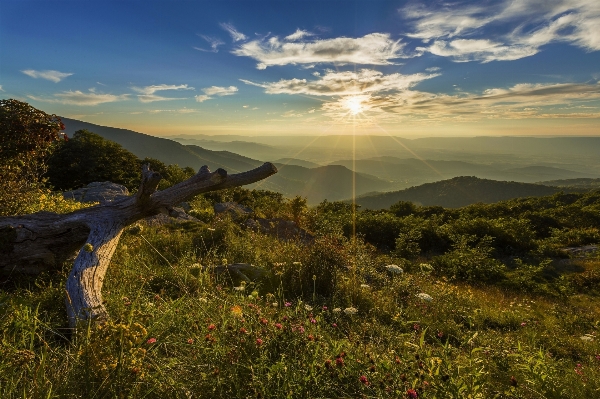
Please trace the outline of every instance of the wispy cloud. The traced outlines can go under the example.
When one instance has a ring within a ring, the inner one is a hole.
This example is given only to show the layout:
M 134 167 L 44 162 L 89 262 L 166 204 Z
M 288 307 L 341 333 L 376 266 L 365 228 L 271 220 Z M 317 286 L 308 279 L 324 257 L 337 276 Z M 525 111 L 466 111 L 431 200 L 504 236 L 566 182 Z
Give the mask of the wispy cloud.
M 71 105 L 92 106 L 107 103 L 121 101 L 129 99 L 129 95 L 127 94 L 118 95 L 90 92 L 87 93 L 79 91 L 65 91 L 53 95 L 53 98 L 46 98 L 29 95 L 28 98 L 38 101 Z
M 507 88 L 497 88 L 486 90 L 481 93 L 462 93 L 458 95 L 436 94 L 418 91 L 406 91 L 372 99 L 372 106 L 389 113 L 412 118 L 420 118 L 432 121 L 450 119 L 473 120 L 507 118 L 513 119 L 550 117 L 555 118 L 569 118 L 598 117 L 600 110 L 597 102 L 600 98 L 600 84 L 562 83 L 560 84 L 520 84 Z M 574 113 L 568 110 L 578 105 L 589 104 L 580 112 Z
M 232 38 L 233 41 L 236 42 L 246 40 L 247 36 L 237 30 L 231 23 L 220 23 L 221 28 L 222 28 L 228 32 Z
M 213 86 L 206 88 L 202 89 L 202 90 L 206 95 L 211 96 L 224 96 L 231 95 L 235 94 L 238 90 L 238 88 L 234 86 L 224 87 L 214 86 Z
M 379 71 L 368 69 L 363 69 L 358 72 L 347 71 L 345 72 L 338 72 L 329 70 L 322 76 L 317 76 L 318 79 L 310 81 L 303 79 L 297 79 L 281 80 L 277 82 L 269 83 L 257 83 L 241 79 L 244 83 L 264 88 L 266 93 L 271 94 L 300 94 L 320 96 L 344 96 L 368 93 L 404 90 L 415 85 L 423 80 L 430 79 L 439 75 L 435 74 L 421 74 L 403 75 L 399 73 L 390 74 L 386 75 Z
M 296 41 L 309 36 L 314 36 L 314 34 L 309 32 L 305 30 L 297 29 L 294 33 L 289 35 L 284 38 L 287 41 Z
M 2 85 L 0 85 L 0 91 L 4 91 Z
M 422 6 L 411 5 L 400 9 L 401 15 L 412 21 L 413 30 L 408 36 L 422 39 L 426 46 L 419 49 L 426 51 L 458 61 L 479 61 L 484 62 L 519 59 L 538 53 L 544 45 L 556 42 L 568 43 L 590 51 L 600 51 L 600 2 L 593 0 L 524 0 L 518 1 L 505 0 L 483 6 L 461 6 L 454 4 L 435 9 Z M 489 38 L 489 31 L 494 31 L 494 41 Z
M 212 52 L 217 53 L 218 51 L 218 47 L 225 44 L 225 43 L 218 38 L 213 36 L 202 35 L 198 35 L 210 44 L 211 50 L 209 50 L 197 47 L 193 48 L 200 51 L 208 52 Z
M 38 71 L 31 69 L 23 70 L 21 72 L 33 78 L 40 78 L 48 80 L 57 83 L 63 79 L 69 76 L 73 75 L 73 73 L 66 73 L 53 70 Z
M 197 102 L 203 102 L 211 99 L 215 96 L 226 96 L 235 94 L 238 90 L 238 88 L 234 86 L 224 87 L 214 86 L 209 87 L 201 89 L 206 94 L 194 96 Z
M 142 87 L 132 87 L 132 91 L 133 90 L 139 93 L 138 98 L 141 102 L 146 103 L 157 101 L 182 100 L 186 98 L 181 98 L 165 97 L 154 94 L 158 91 L 175 90 L 194 90 L 194 88 L 190 87 L 186 84 L 180 85 L 170 85 L 162 84 L 160 85 L 154 85 Z
M 402 53 L 404 45 L 397 40 L 392 40 L 389 34 L 383 33 L 372 33 L 359 38 L 349 38 L 343 37 L 328 39 L 305 41 L 296 41 L 292 42 L 280 41 L 278 37 L 272 37 L 267 40 L 254 40 L 243 44 L 233 51 L 234 55 L 250 57 L 258 61 L 257 69 L 265 69 L 269 66 L 282 65 L 333 63 L 340 65 L 351 63 L 365 65 L 391 65 L 393 60 L 407 56 Z

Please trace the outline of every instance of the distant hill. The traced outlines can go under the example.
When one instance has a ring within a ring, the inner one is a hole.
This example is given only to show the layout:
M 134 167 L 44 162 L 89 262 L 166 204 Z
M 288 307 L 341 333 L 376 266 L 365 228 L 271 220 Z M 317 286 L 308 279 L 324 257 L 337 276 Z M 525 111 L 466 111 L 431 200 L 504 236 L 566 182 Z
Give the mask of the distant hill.
M 600 188 L 600 178 L 578 178 L 574 179 L 565 179 L 545 181 L 538 182 L 538 184 L 567 188 L 580 189 L 588 190 Z
M 178 137 L 173 139 L 175 141 L 185 145 L 195 145 L 209 150 L 218 151 L 228 151 L 248 157 L 261 160 L 271 160 L 281 156 L 281 150 L 272 146 L 264 144 L 252 142 L 236 140 L 234 141 L 223 141 L 185 138 Z
M 117 142 L 140 158 L 149 157 L 156 158 L 167 164 L 177 164 L 183 167 L 189 166 L 197 170 L 203 165 L 208 165 L 211 170 L 223 168 L 232 174 L 252 169 L 264 162 L 227 151 L 216 151 L 207 149 L 197 145 L 184 145 L 169 139 L 161 138 L 129 130 L 102 126 L 66 118 L 62 118 L 67 128 L 66 133 L 71 136 L 76 130 L 87 129 L 109 140 Z M 247 187 L 272 190 L 290 197 L 297 195 L 305 196 L 310 204 L 316 204 L 325 199 L 332 201 L 345 199 L 352 196 L 353 172 L 342 166 L 322 166 L 315 168 L 309 168 L 305 166 L 278 164 L 279 172 L 269 178 Z M 392 188 L 389 182 L 370 175 L 357 173 L 355 181 L 356 195 L 374 191 L 385 191 Z M 317 165 L 306 161 L 306 165 Z M 238 142 L 242 146 L 249 143 Z
M 274 164 L 278 165 L 294 165 L 301 166 L 309 168 L 314 168 L 318 167 L 323 166 L 314 162 L 293 158 L 281 158 L 274 161 Z
M 583 173 L 556 167 L 544 166 L 506 167 L 501 167 L 478 163 L 452 160 L 439 160 L 391 157 L 390 155 L 365 159 L 336 161 L 330 164 L 342 165 L 359 172 L 371 174 L 390 181 L 419 184 L 462 176 L 473 176 L 481 178 L 532 183 L 544 180 L 571 178 L 589 178 L 598 176 L 593 173 Z
M 429 183 L 399 191 L 367 195 L 357 198 L 356 203 L 367 209 L 385 209 L 399 201 L 410 201 L 420 205 L 429 206 L 435 205 L 452 208 L 456 208 L 479 202 L 492 203 L 513 198 L 550 195 L 562 190 L 561 188 L 536 184 L 490 180 L 463 176 L 433 183 Z
M 197 146 L 186 146 L 169 139 L 161 138 L 129 130 L 102 126 L 66 118 L 61 118 L 66 127 L 66 133 L 71 136 L 76 130 L 86 129 L 112 141 L 117 142 L 140 158 L 149 157 L 158 159 L 167 164 L 177 164 L 182 167 L 189 166 L 197 170 L 204 165 L 208 165 L 211 170 L 223 168 L 232 173 L 243 171 L 259 166 L 263 162 L 224 151 L 215 151 L 207 150 Z
M 277 174 L 269 178 L 261 188 L 269 188 L 289 196 L 301 195 L 307 197 L 308 203 L 312 205 L 320 202 L 325 199 L 332 201 L 342 200 L 352 196 L 353 178 L 353 172 L 345 167 L 337 165 L 331 165 L 314 168 L 307 168 L 295 165 L 279 165 Z M 368 192 L 390 190 L 391 184 L 372 175 L 357 173 L 354 180 L 356 195 L 364 194 Z

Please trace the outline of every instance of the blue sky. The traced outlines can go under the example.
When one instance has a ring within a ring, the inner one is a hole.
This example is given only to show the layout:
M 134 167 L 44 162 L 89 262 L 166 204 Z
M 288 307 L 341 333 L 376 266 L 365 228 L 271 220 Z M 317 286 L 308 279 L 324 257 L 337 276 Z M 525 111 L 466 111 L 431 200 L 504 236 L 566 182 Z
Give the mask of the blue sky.
M 48 112 L 109 126 L 122 127 L 156 135 L 203 134 L 390 134 L 398 136 L 517 135 L 600 135 L 600 2 L 596 0 L 523 0 L 431 2 L 393 1 L 290 1 L 53 1 L 3 0 L 0 4 L 0 95 L 4 98 L 18 98 Z

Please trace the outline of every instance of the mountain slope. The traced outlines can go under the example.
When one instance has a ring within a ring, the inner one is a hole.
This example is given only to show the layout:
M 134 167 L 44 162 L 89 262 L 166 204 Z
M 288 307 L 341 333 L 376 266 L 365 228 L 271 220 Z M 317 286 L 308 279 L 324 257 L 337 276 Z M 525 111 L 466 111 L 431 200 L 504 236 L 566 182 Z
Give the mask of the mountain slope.
M 399 201 L 410 201 L 421 205 L 430 206 L 434 205 L 453 208 L 460 207 L 479 202 L 492 203 L 513 198 L 550 195 L 562 190 L 560 188 L 536 184 L 512 182 L 498 181 L 463 176 L 433 183 L 429 183 L 399 191 L 378 194 L 366 195 L 356 199 L 356 203 L 367 209 L 384 209 Z

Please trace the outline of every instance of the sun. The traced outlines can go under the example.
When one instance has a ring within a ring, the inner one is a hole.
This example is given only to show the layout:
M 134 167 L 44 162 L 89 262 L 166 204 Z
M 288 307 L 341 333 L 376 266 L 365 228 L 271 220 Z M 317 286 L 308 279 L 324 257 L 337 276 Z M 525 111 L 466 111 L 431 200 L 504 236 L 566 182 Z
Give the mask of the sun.
M 343 107 L 347 109 L 350 114 L 355 115 L 359 114 L 365 111 L 366 109 L 365 105 L 365 101 L 368 96 L 360 95 L 353 95 L 355 96 L 350 96 L 343 98 L 342 103 Z

